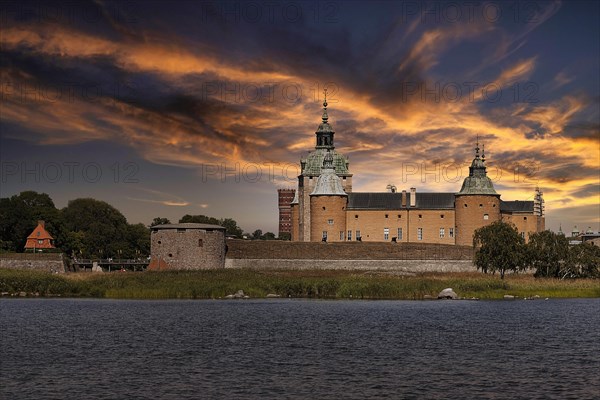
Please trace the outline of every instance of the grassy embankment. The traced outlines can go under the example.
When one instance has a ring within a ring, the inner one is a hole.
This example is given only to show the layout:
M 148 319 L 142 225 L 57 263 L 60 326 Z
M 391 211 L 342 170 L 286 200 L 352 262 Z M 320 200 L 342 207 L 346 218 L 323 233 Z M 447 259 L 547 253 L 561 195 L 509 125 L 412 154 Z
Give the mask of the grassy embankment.
M 41 296 L 87 297 L 131 299 L 200 299 L 221 298 L 240 289 L 253 298 L 260 298 L 272 293 L 287 297 L 347 299 L 422 299 L 425 295 L 436 296 L 443 288 L 450 287 L 462 298 L 498 299 L 507 294 L 522 297 L 535 296 L 557 298 L 600 297 L 600 280 L 579 279 L 575 280 L 537 279 L 527 275 L 509 275 L 502 281 L 499 277 L 477 273 L 425 274 L 414 276 L 400 276 L 374 272 L 341 271 L 327 270 L 299 271 L 233 270 L 214 270 L 210 271 L 176 272 L 77 273 L 60 275 L 34 271 L 0 270 L 0 291 L 11 296 L 23 292 L 30 296 L 37 294 Z

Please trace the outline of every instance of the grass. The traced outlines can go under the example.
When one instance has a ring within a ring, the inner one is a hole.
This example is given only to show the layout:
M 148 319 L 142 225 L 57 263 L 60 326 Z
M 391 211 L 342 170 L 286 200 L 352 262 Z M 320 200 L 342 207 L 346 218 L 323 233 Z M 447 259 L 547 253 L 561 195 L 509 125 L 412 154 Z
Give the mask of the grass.
M 222 298 L 239 290 L 253 298 L 262 298 L 271 293 L 294 298 L 365 299 L 422 299 L 427 295 L 436 297 L 443 288 L 450 287 L 462 298 L 499 299 L 507 294 L 522 297 L 535 296 L 557 298 L 600 297 L 600 280 L 585 279 L 567 280 L 536 278 L 529 275 L 511 275 L 502 280 L 497 276 L 474 273 L 432 273 L 413 276 L 400 276 L 382 272 L 319 270 L 304 271 L 228 270 L 153 272 L 76 273 L 59 275 L 44 272 L 0 269 L 0 292 L 16 295 L 23 291 L 27 296 L 97 297 L 102 298 L 135 299 L 207 299 Z

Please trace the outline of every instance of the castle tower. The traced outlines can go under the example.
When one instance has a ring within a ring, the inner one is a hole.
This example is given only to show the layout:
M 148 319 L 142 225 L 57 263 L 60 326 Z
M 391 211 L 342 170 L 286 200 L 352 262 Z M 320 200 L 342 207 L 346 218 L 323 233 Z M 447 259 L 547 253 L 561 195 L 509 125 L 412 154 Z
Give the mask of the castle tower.
M 534 214 L 536 218 L 536 231 L 541 232 L 545 230 L 545 202 L 543 196 L 543 194 L 537 186 L 535 190 L 534 201 Z
M 306 158 L 301 159 L 301 173 L 298 177 L 298 237 L 292 240 L 307 241 L 311 241 L 311 203 L 310 196 L 314 189 L 318 178 L 321 174 L 325 156 L 328 152 L 331 154 L 333 166 L 336 174 L 341 180 L 343 189 L 347 193 L 352 192 L 352 174 L 349 173 L 349 162 L 347 158 L 341 154 L 335 151 L 334 138 L 335 133 L 333 127 L 329 122 L 327 107 L 326 90 L 324 90 L 324 97 L 322 119 L 315 134 L 316 138 L 315 150 L 309 153 Z M 321 240 L 321 234 L 314 240 Z
M 333 163 L 333 155 L 328 149 L 324 159 L 322 171 L 318 179 L 310 196 L 310 210 L 311 230 L 310 235 L 311 241 L 320 241 L 325 240 L 330 242 L 345 241 L 347 195 L 343 188 L 342 179 L 336 175 Z
M 295 195 L 293 199 L 290 204 L 291 212 L 291 226 L 292 228 L 291 233 L 291 241 L 299 241 L 299 210 L 298 191 L 295 191 Z
M 469 176 L 465 178 L 460 192 L 455 195 L 455 224 L 456 244 L 461 245 L 472 246 L 474 231 L 479 228 L 490 224 L 501 219 L 500 210 L 500 196 L 495 190 L 491 179 L 487 176 L 485 164 L 485 148 L 480 158 L 479 151 L 479 144 L 477 140 L 475 151 L 475 156 L 469 169 Z

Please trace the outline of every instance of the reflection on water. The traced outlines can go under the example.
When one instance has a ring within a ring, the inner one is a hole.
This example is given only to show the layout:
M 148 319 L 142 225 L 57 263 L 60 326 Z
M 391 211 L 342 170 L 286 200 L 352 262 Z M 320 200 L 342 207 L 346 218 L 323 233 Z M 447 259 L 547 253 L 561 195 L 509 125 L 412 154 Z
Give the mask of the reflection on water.
M 600 299 L 533 301 L 364 301 L 266 300 L 224 301 L 120 301 L 100 300 L 0 299 L 0 398 L 38 399 L 53 398 L 222 398 L 229 395 L 250 398 L 445 398 L 464 399 L 468 398 L 587 399 L 600 398 Z

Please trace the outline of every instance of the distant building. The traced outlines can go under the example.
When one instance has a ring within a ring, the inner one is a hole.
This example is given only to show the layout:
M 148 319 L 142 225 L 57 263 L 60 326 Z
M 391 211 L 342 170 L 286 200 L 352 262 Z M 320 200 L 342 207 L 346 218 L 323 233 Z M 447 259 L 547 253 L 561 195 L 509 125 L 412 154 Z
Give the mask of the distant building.
M 53 249 L 55 248 L 54 243 L 54 239 L 48 232 L 45 228 L 45 223 L 43 220 L 39 220 L 36 227 L 33 231 L 27 238 L 25 246 L 25 251 L 31 251 L 35 252 L 40 250 Z
M 216 225 L 193 223 L 182 223 L 178 224 L 164 224 L 151 227 L 151 261 L 148 267 L 149 270 L 184 270 L 215 269 L 224 268 L 226 251 L 225 236 L 226 228 Z
M 532 201 L 502 201 L 486 172 L 484 147 L 480 155 L 479 142 L 475 148 L 475 155 L 460 191 L 456 193 L 417 193 L 416 187 L 398 192 L 396 187 L 390 184 L 387 192 L 376 192 L 358 193 L 352 191 L 352 175 L 349 170 L 349 161 L 345 156 L 335 151 L 333 126 L 328 122 L 327 102 L 325 97 L 322 120 L 317 130 L 315 150 L 300 161 L 301 172 L 298 178 L 298 189 L 291 203 L 292 227 L 292 241 L 385 241 L 472 245 L 473 234 L 476 229 L 501 220 L 514 224 L 523 237 L 528 240 L 529 234 L 545 230 L 545 207 L 542 193 L 537 187 Z
M 278 196 L 279 218 L 279 229 L 278 236 L 281 237 L 283 233 L 287 233 L 291 235 L 292 231 L 292 217 L 291 204 L 294 198 L 296 193 L 296 189 L 278 189 Z

